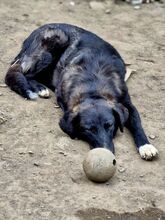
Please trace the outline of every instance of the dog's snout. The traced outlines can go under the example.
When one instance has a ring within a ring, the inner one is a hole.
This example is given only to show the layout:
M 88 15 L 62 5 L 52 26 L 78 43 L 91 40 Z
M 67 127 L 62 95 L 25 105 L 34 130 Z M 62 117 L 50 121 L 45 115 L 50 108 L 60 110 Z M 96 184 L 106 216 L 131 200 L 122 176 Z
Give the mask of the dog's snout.
M 111 141 L 111 143 L 107 145 L 108 144 L 104 145 L 103 144 L 103 148 L 110 150 L 114 155 L 115 151 L 114 145 Z

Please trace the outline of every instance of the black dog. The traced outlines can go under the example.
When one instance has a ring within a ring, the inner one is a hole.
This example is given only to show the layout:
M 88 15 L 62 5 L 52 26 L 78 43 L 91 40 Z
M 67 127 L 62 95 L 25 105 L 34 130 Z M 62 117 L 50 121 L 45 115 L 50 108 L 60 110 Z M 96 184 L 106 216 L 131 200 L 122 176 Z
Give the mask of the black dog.
M 111 45 L 92 33 L 74 26 L 65 24 L 47 24 L 34 31 L 24 42 L 20 52 L 11 64 L 6 76 L 6 83 L 11 89 L 28 99 L 35 99 L 39 96 L 44 97 L 49 97 L 49 92 L 45 85 L 54 90 L 56 95 L 58 104 L 62 109 L 64 113 L 63 117 L 60 121 L 60 128 L 72 138 L 77 138 L 88 142 L 92 148 L 101 147 L 108 148 L 114 153 L 113 137 L 119 127 L 122 132 L 125 125 L 132 133 L 137 149 L 143 159 L 151 159 L 159 153 L 156 148 L 150 144 L 143 130 L 138 112 L 131 102 L 124 79 L 126 70 L 125 65 L 120 55 Z

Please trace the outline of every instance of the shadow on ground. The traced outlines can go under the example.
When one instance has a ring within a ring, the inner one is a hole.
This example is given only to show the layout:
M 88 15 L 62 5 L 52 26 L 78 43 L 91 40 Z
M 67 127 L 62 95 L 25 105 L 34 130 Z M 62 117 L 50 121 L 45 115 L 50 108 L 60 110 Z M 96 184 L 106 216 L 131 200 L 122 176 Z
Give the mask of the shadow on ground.
M 137 212 L 133 212 L 129 213 L 129 212 L 122 213 L 112 212 L 107 210 L 101 209 L 90 208 L 90 209 L 83 210 L 79 210 L 77 213 L 77 215 L 80 219 L 85 220 L 98 220 L 102 219 L 107 220 L 144 220 L 165 220 L 165 212 L 162 211 L 162 210 L 155 208 L 148 208 L 144 210 L 141 210 Z

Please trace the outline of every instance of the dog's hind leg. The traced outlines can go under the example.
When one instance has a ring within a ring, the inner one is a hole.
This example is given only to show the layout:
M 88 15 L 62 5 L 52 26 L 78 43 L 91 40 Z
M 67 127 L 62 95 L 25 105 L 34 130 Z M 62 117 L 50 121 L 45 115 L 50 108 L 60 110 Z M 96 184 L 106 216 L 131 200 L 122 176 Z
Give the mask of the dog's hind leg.
M 11 89 L 25 98 L 34 100 L 35 99 L 39 96 L 31 90 L 31 87 L 28 82 L 26 78 L 22 72 L 22 68 L 20 64 L 21 63 L 15 63 L 11 65 L 6 75 L 5 81 L 6 83 Z
M 51 28 L 46 26 L 45 31 L 38 29 L 31 34 L 23 43 L 22 49 L 18 55 L 12 63 L 6 75 L 5 80 L 6 84 L 14 91 L 28 99 L 36 99 L 38 94 L 33 92 L 37 90 L 39 95 L 43 97 L 48 97 L 48 90 L 44 87 L 36 83 L 30 81 L 35 79 L 41 72 L 48 70 L 51 65 L 57 62 L 59 58 L 66 48 L 68 44 L 68 38 L 64 32 L 57 28 Z M 50 77 L 48 73 L 47 77 Z M 39 86 L 40 88 L 38 92 Z
M 6 75 L 5 80 L 6 83 L 11 89 L 25 98 L 35 100 L 38 96 L 38 94 L 43 97 L 44 96 L 49 96 L 48 90 L 44 87 L 42 90 L 40 85 L 38 85 L 38 89 L 36 91 L 34 87 L 30 81 L 32 79 L 34 79 L 36 74 L 46 68 L 52 62 L 52 58 L 51 54 L 47 52 L 43 52 L 40 57 L 40 59 L 36 60 L 31 56 L 26 55 L 17 60 L 10 66 Z M 44 92 L 42 91 L 45 90 Z

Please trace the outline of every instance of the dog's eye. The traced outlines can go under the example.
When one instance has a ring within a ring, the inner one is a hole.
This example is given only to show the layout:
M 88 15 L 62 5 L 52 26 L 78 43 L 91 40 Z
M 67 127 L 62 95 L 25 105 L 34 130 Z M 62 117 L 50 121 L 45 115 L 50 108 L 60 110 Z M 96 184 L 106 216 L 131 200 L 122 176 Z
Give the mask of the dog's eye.
M 97 132 L 97 127 L 93 126 L 92 127 L 91 126 L 89 130 L 93 133 L 96 134 Z
M 107 122 L 107 123 L 104 124 L 105 131 L 106 130 L 107 130 L 113 125 L 111 124 Z

